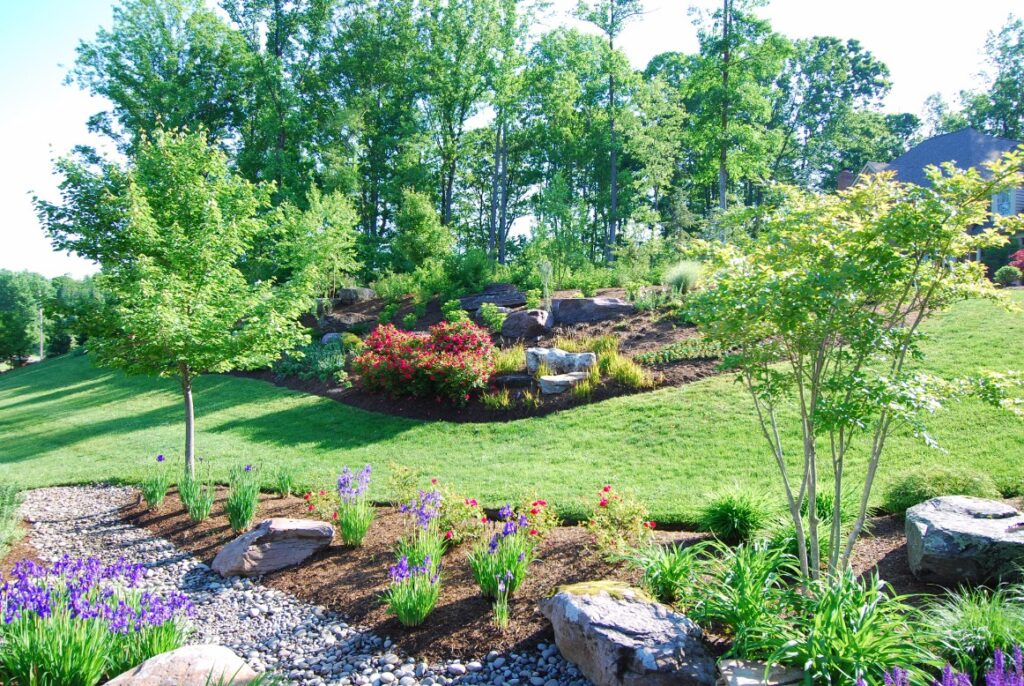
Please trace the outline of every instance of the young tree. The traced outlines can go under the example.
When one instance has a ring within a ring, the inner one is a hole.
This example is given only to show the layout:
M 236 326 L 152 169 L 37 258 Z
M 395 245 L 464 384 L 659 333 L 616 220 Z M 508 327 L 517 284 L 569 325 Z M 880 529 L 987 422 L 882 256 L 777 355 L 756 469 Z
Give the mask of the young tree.
M 35 199 L 39 215 L 56 248 L 71 251 L 101 264 L 100 284 L 107 297 L 102 330 L 95 335 L 90 346 L 101 362 L 135 373 L 175 378 L 180 385 L 185 409 L 185 462 L 189 475 L 194 472 L 194 432 L 193 383 L 201 374 L 264 366 L 304 337 L 297 317 L 311 307 L 316 270 L 308 265 L 294 264 L 289 280 L 248 282 L 240 266 L 257 241 L 274 230 L 264 211 L 270 205 L 271 184 L 252 184 L 231 172 L 226 156 L 207 142 L 206 132 L 158 132 L 139 141 L 137 155 L 125 171 L 108 164 L 90 168 L 84 160 L 64 159 L 56 167 L 65 177 L 60 187 L 63 203 L 55 204 Z
M 801 568 L 806 578 L 818 578 L 824 566 L 829 575 L 845 570 L 866 517 L 871 492 L 889 434 L 901 423 L 927 438 L 921 415 L 936 410 L 943 400 L 975 393 L 982 399 L 1015 407 L 1004 395 L 1019 376 L 996 376 L 963 380 L 943 380 L 918 372 L 910 362 L 920 357 L 920 324 L 952 303 L 971 296 L 998 297 L 979 263 L 958 259 L 980 248 L 1006 243 L 1006 235 L 1024 226 L 1024 217 L 992 217 L 989 198 L 1001 189 L 1024 185 L 1024 153 L 1017 153 L 991 165 L 989 179 L 977 171 L 958 171 L 953 165 L 929 170 L 930 186 L 903 185 L 881 175 L 842 193 L 825 196 L 785 188 L 785 201 L 765 212 L 759 238 L 742 247 L 705 242 L 714 284 L 691 300 L 691 316 L 707 337 L 731 351 L 726 363 L 739 374 L 752 399 L 762 433 L 776 461 L 795 530 Z M 858 517 L 849 531 L 842 530 L 841 497 L 861 465 L 867 465 L 860 489 Z M 790 446 L 781 407 L 795 401 L 799 419 L 799 443 Z M 830 480 L 834 501 L 832 512 L 818 512 L 818 495 Z M 800 456 L 801 470 L 793 476 L 787 459 L 791 451 Z M 967 229 L 984 225 L 991 219 L 995 227 L 972 234 Z
M 403 195 L 403 199 L 396 218 L 397 233 L 393 243 L 393 250 L 397 269 L 411 271 L 424 262 L 435 259 L 442 259 L 451 252 L 453 245 L 453 237 L 451 231 L 441 223 L 437 212 L 428 196 L 408 189 Z
M 39 306 L 32 285 L 33 275 L 0 270 L 0 361 L 15 362 L 26 359 L 36 348 L 39 341 Z

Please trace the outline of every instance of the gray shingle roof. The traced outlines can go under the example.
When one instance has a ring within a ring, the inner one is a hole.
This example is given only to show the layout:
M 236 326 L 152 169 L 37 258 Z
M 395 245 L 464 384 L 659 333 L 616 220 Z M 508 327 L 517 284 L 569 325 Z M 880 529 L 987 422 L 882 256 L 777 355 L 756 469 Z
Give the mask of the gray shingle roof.
M 864 168 L 867 173 L 877 172 L 883 169 L 895 171 L 897 180 L 922 185 L 929 185 L 923 170 L 930 165 L 938 165 L 951 160 L 958 168 L 965 169 L 976 168 L 984 174 L 988 173 L 983 164 L 999 158 L 1003 154 L 1020 146 L 1022 142 L 985 134 L 972 128 L 965 128 L 958 131 L 933 137 L 922 142 L 887 164 L 870 163 Z M 873 166 L 883 167 L 881 169 L 869 168 Z

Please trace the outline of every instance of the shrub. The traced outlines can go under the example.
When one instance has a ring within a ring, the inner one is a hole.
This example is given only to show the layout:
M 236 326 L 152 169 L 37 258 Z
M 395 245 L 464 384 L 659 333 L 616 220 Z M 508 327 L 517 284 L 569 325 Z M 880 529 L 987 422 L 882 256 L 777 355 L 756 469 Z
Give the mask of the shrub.
M 388 475 L 387 490 L 394 503 L 405 503 L 415 498 L 418 492 L 417 485 L 420 476 L 415 469 L 391 460 L 388 464 Z
M 648 520 L 647 509 L 641 502 L 630 496 L 616 493 L 610 485 L 606 485 L 598 493 L 598 504 L 587 526 L 594 535 L 598 550 L 607 558 L 613 558 L 645 544 L 650 540 L 654 523 Z
M 441 494 L 441 503 L 438 521 L 438 528 L 448 548 L 456 546 L 466 541 L 478 539 L 484 529 L 483 518 L 483 511 L 477 499 L 464 496 L 450 487 L 441 486 L 437 488 Z
M 667 291 L 660 288 L 645 288 L 640 291 L 633 303 L 638 312 L 648 312 L 658 310 L 673 304 L 675 299 L 671 291 Z
M 687 360 L 716 359 L 722 356 L 722 351 L 718 345 L 699 335 L 680 340 L 654 351 L 637 354 L 633 359 L 638 363 L 650 366 L 671 364 L 675 362 Z
M 744 544 L 731 548 L 721 543 L 714 543 L 708 548 L 717 555 L 710 558 L 700 600 L 694 608 L 694 617 L 719 624 L 732 639 L 729 655 L 742 659 L 764 658 L 771 649 L 770 641 L 790 619 L 788 615 L 793 602 L 793 594 L 787 583 L 799 570 L 796 559 L 782 551 L 763 544 Z
M 696 519 L 699 530 L 711 533 L 722 542 L 733 544 L 749 542 L 770 523 L 772 513 L 772 509 L 766 499 L 747 491 L 738 490 L 714 496 L 702 506 L 698 512 Z
M 442 311 L 445 321 L 452 323 L 461 323 L 469 320 L 468 314 L 462 307 L 460 301 L 456 299 L 452 299 L 445 302 L 442 306 Z
M 489 331 L 496 333 L 500 333 L 507 314 L 499 310 L 498 306 L 492 303 L 483 303 L 478 310 L 478 316 L 484 323 Z
M 209 517 L 215 498 L 216 491 L 214 485 L 201 479 L 198 475 L 186 474 L 179 484 L 179 494 L 192 522 L 201 522 Z
M 379 313 L 378 320 L 381 325 L 386 325 L 391 323 L 399 308 L 399 303 L 391 303 L 383 307 Z
M 457 404 L 463 404 L 468 401 L 472 392 L 484 389 L 493 369 L 492 345 L 487 333 L 469 321 L 455 323 L 442 323 L 431 327 L 428 334 L 404 332 L 389 325 L 379 327 L 366 340 L 366 349 L 353 360 L 353 368 L 361 377 L 363 383 L 369 390 L 384 391 L 393 394 L 445 398 Z
M 0 681 L 11 684 L 69 684 L 91 686 L 128 670 L 155 655 L 183 646 L 186 634 L 182 619 L 194 611 L 184 594 L 176 593 L 165 596 L 136 590 L 145 573 L 145 567 L 121 561 L 106 567 L 94 558 L 73 560 L 66 556 L 47 569 L 27 560 L 16 563 L 12 574 L 0 587 Z
M 259 503 L 260 484 L 256 469 L 250 463 L 243 467 L 239 467 L 232 470 L 229 481 L 229 491 L 225 504 L 225 511 L 229 524 L 234 532 L 238 533 L 248 529 L 257 511 Z
M 529 289 L 524 292 L 526 299 L 526 309 L 538 309 L 542 306 L 543 300 L 541 289 Z
M 707 544 L 697 544 L 687 547 L 654 545 L 639 550 L 626 558 L 629 564 L 642 572 L 641 585 L 649 593 L 661 602 L 671 605 L 681 605 L 685 610 L 691 606 L 697 596 L 702 572 L 706 563 Z
M 1010 256 L 1009 265 L 1015 267 L 1024 272 L 1024 248 L 1015 252 Z
M 663 284 L 671 289 L 671 291 L 677 294 L 684 295 L 695 289 L 699 282 L 701 274 L 701 264 L 691 261 L 681 261 L 666 270 L 663 280 Z
M 326 344 L 315 342 L 294 351 L 285 354 L 274 366 L 274 372 L 279 377 L 295 377 L 306 380 L 332 381 L 341 385 L 347 385 L 348 379 L 346 370 L 347 350 L 343 343 L 334 341 Z
M 921 640 L 914 609 L 906 603 L 904 597 L 894 595 L 889 585 L 875 577 L 861 579 L 848 570 L 831 579 L 814 582 L 806 595 L 792 595 L 793 601 L 798 604 L 795 615 L 774 628 L 771 635 L 777 644 L 768 661 L 798 666 L 804 669 L 809 681 L 818 684 L 851 684 L 861 677 L 871 683 L 882 683 L 887 669 L 894 664 L 908 666 L 914 682 L 924 682 L 924 676 L 919 666 L 934 664 L 934 657 Z
M 171 484 L 171 477 L 168 468 L 165 463 L 166 459 L 162 453 L 156 456 L 157 465 L 152 471 L 140 484 L 140 490 L 148 508 L 154 510 L 160 507 L 164 500 Z
M 994 274 L 995 281 L 1002 286 L 1011 286 L 1022 278 L 1022 270 L 1012 265 L 1006 265 L 996 270 Z
M 415 283 L 413 275 L 405 273 L 399 274 L 387 273 L 371 285 L 373 289 L 379 297 L 387 303 L 396 303 L 415 290 Z
M 944 468 L 929 467 L 915 469 L 905 473 L 892 481 L 884 493 L 882 506 L 888 511 L 894 513 L 904 513 L 908 508 L 933 498 L 946 495 L 965 495 L 986 498 L 997 498 L 1001 495 L 994 482 L 988 475 Z
M 284 498 L 289 496 L 297 491 L 294 468 L 284 465 L 280 465 L 276 470 L 273 478 L 272 489 L 279 497 Z
M 410 330 L 414 329 L 417 321 L 418 321 L 418 317 L 415 312 L 410 312 L 405 315 L 402 319 L 402 325 L 404 329 Z
M 542 539 L 559 525 L 560 519 L 554 508 L 550 507 L 547 501 L 541 498 L 533 498 L 525 500 L 520 510 L 526 515 L 530 530 L 536 531 L 535 535 Z
M 360 546 L 375 516 L 375 512 L 367 497 L 372 467 L 367 463 L 357 476 L 345 465 L 337 481 L 337 508 L 332 516 L 338 528 L 341 538 L 346 545 Z
M 1014 646 L 1024 644 L 1024 602 L 1012 589 L 1005 587 L 992 590 L 980 589 L 962 589 L 930 602 L 924 611 L 924 624 L 937 645 L 940 657 L 958 669 L 977 679 L 993 666 L 993 654 L 995 650 L 1010 651 Z
M 383 601 L 403 625 L 411 627 L 420 626 L 436 605 L 440 591 L 440 572 L 429 557 L 420 564 L 411 564 L 408 557 L 402 556 L 397 563 L 389 568 L 391 584 L 383 595 Z

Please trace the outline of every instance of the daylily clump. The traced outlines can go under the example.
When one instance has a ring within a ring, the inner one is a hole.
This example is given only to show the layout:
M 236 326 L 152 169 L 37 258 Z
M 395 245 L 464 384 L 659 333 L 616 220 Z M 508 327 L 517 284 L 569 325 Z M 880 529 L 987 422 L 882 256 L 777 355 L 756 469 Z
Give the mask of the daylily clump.
M 403 331 L 391 325 L 379 326 L 365 341 L 366 349 L 353 360 L 353 367 L 367 389 L 395 394 L 444 399 L 459 405 L 467 403 L 473 393 L 484 389 L 494 369 L 492 342 L 487 332 L 469 321 L 458 322 L 443 322 L 432 327 L 427 334 Z

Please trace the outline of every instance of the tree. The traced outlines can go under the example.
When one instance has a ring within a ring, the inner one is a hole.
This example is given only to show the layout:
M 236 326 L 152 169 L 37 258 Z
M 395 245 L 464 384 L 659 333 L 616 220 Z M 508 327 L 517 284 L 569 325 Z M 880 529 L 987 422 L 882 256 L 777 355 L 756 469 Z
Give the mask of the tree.
M 39 310 L 30 284 L 25 273 L 16 273 L 0 269 L 0 360 L 15 363 L 24 359 L 31 355 L 39 340 L 38 314 Z
M 96 170 L 73 158 L 58 162 L 57 171 L 64 174 L 61 205 L 36 199 L 38 215 L 57 248 L 69 249 L 102 265 L 98 282 L 107 296 L 102 330 L 92 339 L 91 348 L 101 362 L 134 373 L 176 378 L 181 388 L 185 412 L 185 458 L 188 475 L 194 473 L 194 436 L 193 383 L 201 374 L 265 366 L 305 337 L 297 316 L 311 308 L 315 269 L 293 264 L 290 280 L 248 282 L 239 264 L 262 236 L 274 230 L 266 213 L 272 190 L 271 184 L 252 184 L 231 171 L 226 155 L 208 143 L 206 132 L 158 132 L 141 138 L 132 162 L 124 171 L 109 165 Z M 102 223 L 66 221 L 72 217 L 113 216 L 115 231 Z M 115 196 L 94 192 L 102 187 L 118 190 Z
M 708 338 L 730 351 L 726 364 L 737 372 L 751 396 L 762 433 L 777 464 L 796 534 L 801 569 L 806 578 L 818 578 L 823 566 L 831 576 L 845 570 L 866 517 L 872 488 L 889 434 L 901 423 L 928 440 L 922 416 L 937 409 L 943 400 L 973 393 L 998 405 L 1021 375 L 947 381 L 918 372 L 911 364 L 923 355 L 919 345 L 921 323 L 953 302 L 971 296 L 998 297 L 980 263 L 957 259 L 980 248 L 1001 244 L 1024 224 L 1024 217 L 993 217 L 989 201 L 994 192 L 1024 184 L 1024 154 L 1017 153 L 991 165 L 989 179 L 977 171 L 959 171 L 951 164 L 929 171 L 931 187 L 901 184 L 882 174 L 839 194 L 819 195 L 788 188 L 780 205 L 765 210 L 759 238 L 742 247 L 711 242 L 701 245 L 710 258 L 713 286 L 692 298 L 690 315 Z M 867 467 L 860 489 L 858 517 L 848 532 L 843 530 L 842 495 L 852 477 L 851 462 Z M 799 419 L 798 440 L 790 444 L 783 407 L 795 402 Z M 831 480 L 832 512 L 818 512 L 819 498 Z M 801 472 L 791 476 L 789 457 L 791 450 L 800 455 Z M 967 230 L 990 221 L 995 227 L 973 234 Z
M 991 82 L 986 92 L 963 92 L 961 96 L 967 121 L 976 128 L 994 135 L 1012 139 L 1024 139 L 1024 20 L 1011 16 L 1007 23 L 997 32 L 990 33 L 985 43 L 985 53 L 990 72 L 985 75 Z
M 618 146 L 616 138 L 616 115 L 618 106 L 616 96 L 616 74 L 617 68 L 614 62 L 616 57 L 615 40 L 630 20 L 642 14 L 643 10 L 640 0 L 597 0 L 592 6 L 580 0 L 576 12 L 577 17 L 596 25 L 607 38 L 606 71 L 608 82 L 607 100 L 610 162 L 610 203 L 608 221 L 608 232 L 604 249 L 605 261 L 611 261 L 618 234 L 619 211 L 618 204 Z
M 392 245 L 397 268 L 404 271 L 409 271 L 430 260 L 443 258 L 450 253 L 453 245 L 453 237 L 449 229 L 442 224 L 430 198 L 426 194 L 408 190 L 403 195 L 403 200 L 396 218 L 397 233 Z

